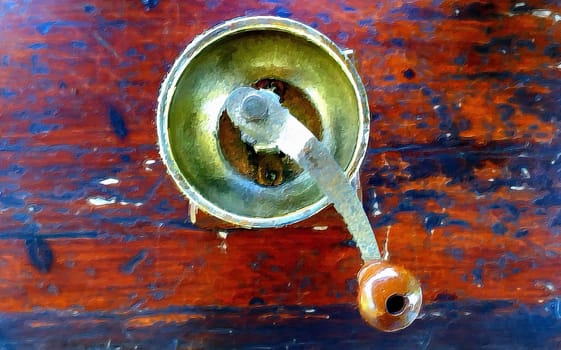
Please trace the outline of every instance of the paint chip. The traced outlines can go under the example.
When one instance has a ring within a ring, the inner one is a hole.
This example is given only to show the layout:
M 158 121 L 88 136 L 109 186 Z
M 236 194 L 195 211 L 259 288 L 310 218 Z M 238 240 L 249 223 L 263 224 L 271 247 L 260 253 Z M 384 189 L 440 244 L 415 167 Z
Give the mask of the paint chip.
M 119 180 L 114 178 L 108 178 L 101 181 L 100 180 L 100 184 L 105 185 L 111 185 L 119 183 Z
M 87 199 L 89 200 L 88 201 L 91 205 L 98 206 L 102 206 L 116 203 L 116 198 L 114 197 L 109 198 L 109 199 L 101 197 L 91 197 Z
M 228 237 L 229 233 L 225 231 L 218 231 L 218 235 L 221 239 L 225 240 Z
M 124 201 L 120 201 L 119 204 L 123 206 L 129 205 L 133 205 L 137 207 L 139 207 L 143 205 L 145 203 L 139 202 L 132 202 Z
M 552 13 L 552 11 L 540 9 L 532 11 L 532 14 L 537 17 L 545 18 L 549 17 Z
M 144 162 L 144 169 L 147 171 L 152 171 L 152 168 L 150 166 L 155 164 L 156 162 L 155 160 L 149 159 L 145 161 Z
M 224 241 L 223 241 L 219 244 L 218 248 L 225 252 L 227 250 L 228 246 L 226 242 Z
M 374 198 L 373 211 L 373 215 L 376 216 L 382 215 L 382 213 L 380 209 L 378 201 L 376 200 L 377 196 L 375 192 L 374 194 Z
M 375 202 L 373 208 L 373 215 L 376 216 L 382 215 L 382 213 L 379 207 L 379 206 L 378 202 Z

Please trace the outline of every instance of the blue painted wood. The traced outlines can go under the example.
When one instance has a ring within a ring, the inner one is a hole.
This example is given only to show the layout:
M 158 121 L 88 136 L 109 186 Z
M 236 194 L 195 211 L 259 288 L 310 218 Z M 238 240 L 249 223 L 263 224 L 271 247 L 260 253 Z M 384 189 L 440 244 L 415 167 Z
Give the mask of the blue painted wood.
M 42 349 L 46 348 L 111 349 L 252 349 L 452 349 L 559 349 L 561 345 L 561 300 L 557 299 L 539 306 L 518 305 L 516 310 L 512 309 L 514 303 L 503 301 L 442 301 L 428 306 L 414 324 L 405 330 L 395 333 L 380 333 L 367 326 L 357 315 L 356 309 L 350 305 L 312 306 L 287 306 L 240 308 L 207 307 L 203 308 L 181 307 L 116 314 L 111 312 L 72 312 L 46 311 L 4 315 L 0 320 L 0 346 L 4 349 Z M 160 321 L 148 327 L 144 322 L 151 323 L 155 319 Z

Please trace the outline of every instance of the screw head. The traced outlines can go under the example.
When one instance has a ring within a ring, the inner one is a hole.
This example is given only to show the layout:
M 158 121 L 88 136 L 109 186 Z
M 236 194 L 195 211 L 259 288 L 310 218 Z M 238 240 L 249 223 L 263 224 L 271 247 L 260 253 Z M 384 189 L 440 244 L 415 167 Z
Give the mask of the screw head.
M 268 110 L 268 104 L 265 98 L 258 95 L 253 94 L 244 98 L 241 105 L 241 111 L 244 117 L 250 120 L 258 120 L 263 119 L 267 116 Z

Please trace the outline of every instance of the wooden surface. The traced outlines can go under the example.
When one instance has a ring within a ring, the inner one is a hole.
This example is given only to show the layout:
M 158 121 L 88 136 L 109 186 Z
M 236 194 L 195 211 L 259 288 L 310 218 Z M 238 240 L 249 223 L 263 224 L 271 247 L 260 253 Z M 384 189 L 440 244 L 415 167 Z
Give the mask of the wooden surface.
M 21 0 L 0 2 L 0 349 L 104 348 L 200 348 L 307 349 L 313 348 L 546 349 L 561 349 L 561 137 L 561 3 L 557 1 L 325 1 L 163 1 L 147 12 L 140 1 Z M 201 31 L 236 16 L 264 14 L 290 17 L 318 28 L 341 46 L 355 49 L 357 67 L 367 87 L 372 117 L 371 143 L 361 174 L 364 204 L 381 246 L 388 250 L 392 260 L 412 270 L 422 282 L 426 307 L 412 327 L 396 334 L 381 334 L 362 323 L 356 309 L 356 274 L 362 262 L 340 219 L 332 211 L 290 228 L 253 231 L 200 229 L 189 222 L 188 205 L 166 172 L 157 152 L 154 109 L 160 82 L 181 50 Z

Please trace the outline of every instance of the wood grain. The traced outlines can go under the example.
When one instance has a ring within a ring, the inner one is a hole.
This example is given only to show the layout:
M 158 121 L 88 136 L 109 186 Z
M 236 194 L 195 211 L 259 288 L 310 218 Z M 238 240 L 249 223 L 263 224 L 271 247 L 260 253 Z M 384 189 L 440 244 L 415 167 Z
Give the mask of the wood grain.
M 499 318 L 505 335 L 535 323 L 546 330 L 528 333 L 529 342 L 518 342 L 521 348 L 558 348 L 559 315 L 561 204 L 561 142 L 558 129 L 561 119 L 561 4 L 556 1 L 485 1 L 473 2 L 416 0 L 366 3 L 358 0 L 301 3 L 286 1 L 165 1 L 146 12 L 140 1 L 4 1 L 0 4 L 0 322 L 14 330 L 4 334 L 7 348 L 42 343 L 28 323 L 34 320 L 60 330 L 67 321 L 71 329 L 84 329 L 112 314 L 119 325 L 124 314 L 150 312 L 165 316 L 129 321 L 154 331 L 156 339 L 165 339 L 170 320 L 185 325 L 191 316 L 173 308 L 196 307 L 195 318 L 208 317 L 224 322 L 242 322 L 231 329 L 245 336 L 239 343 L 220 342 L 210 327 L 196 347 L 281 346 L 302 321 L 315 347 L 323 344 L 318 336 L 331 320 L 309 321 L 300 313 L 293 324 L 285 321 L 282 335 L 264 343 L 252 340 L 277 331 L 260 318 L 260 331 L 244 333 L 242 325 L 252 323 L 252 309 L 261 307 L 305 309 L 343 307 L 345 316 L 334 324 L 343 328 L 324 341 L 355 337 L 360 348 L 375 340 L 393 346 L 361 324 L 354 312 L 359 255 L 337 214 L 329 209 L 314 218 L 288 228 L 253 231 L 226 229 L 201 215 L 198 227 L 189 222 L 188 204 L 167 174 L 158 156 L 154 111 L 159 85 L 174 59 L 196 35 L 220 22 L 237 16 L 268 14 L 294 18 L 317 28 L 343 47 L 352 48 L 369 97 L 372 129 L 369 150 L 361 174 L 363 200 L 380 245 L 388 250 L 393 261 L 413 271 L 422 282 L 427 309 L 443 313 L 438 320 L 425 319 L 417 329 L 403 332 L 390 339 L 420 345 L 432 326 L 466 340 L 475 329 L 489 336 L 500 333 L 491 325 Z M 457 316 L 464 304 L 485 305 L 489 302 L 506 303 L 502 311 L 469 309 L 480 328 L 467 316 Z M 85 345 L 97 346 L 114 332 L 102 326 Z M 117 337 L 125 345 L 157 346 L 134 333 L 130 338 Z M 77 347 L 80 342 L 57 342 L 53 335 L 43 343 Z M 83 315 L 84 322 L 73 323 L 61 313 Z M 433 344 L 437 348 L 456 343 L 453 337 Z M 176 336 L 177 346 L 189 344 L 185 337 Z M 230 307 L 237 311 L 226 317 L 221 314 Z M 516 338 L 502 340 L 516 345 Z
M 125 315 L 111 312 L 103 313 L 37 312 L 30 318 L 29 314 L 11 314 L 0 319 L 2 345 L 6 348 L 58 348 L 93 349 L 202 349 L 276 349 L 280 348 L 299 349 L 371 349 L 375 347 L 394 349 L 426 348 L 431 349 L 451 348 L 468 349 L 488 348 L 499 349 L 509 346 L 522 349 L 557 349 L 561 344 L 559 335 L 560 323 L 556 309 L 558 302 L 548 304 L 543 308 L 523 307 L 513 312 L 509 312 L 513 305 L 507 302 L 460 302 L 442 301 L 438 305 L 432 304 L 426 307 L 426 312 L 405 331 L 397 333 L 384 333 L 374 331 L 356 316 L 357 310 L 349 305 L 333 305 L 326 307 L 297 307 L 289 306 L 250 308 L 218 308 L 214 307 L 198 308 L 188 307 L 130 313 Z

